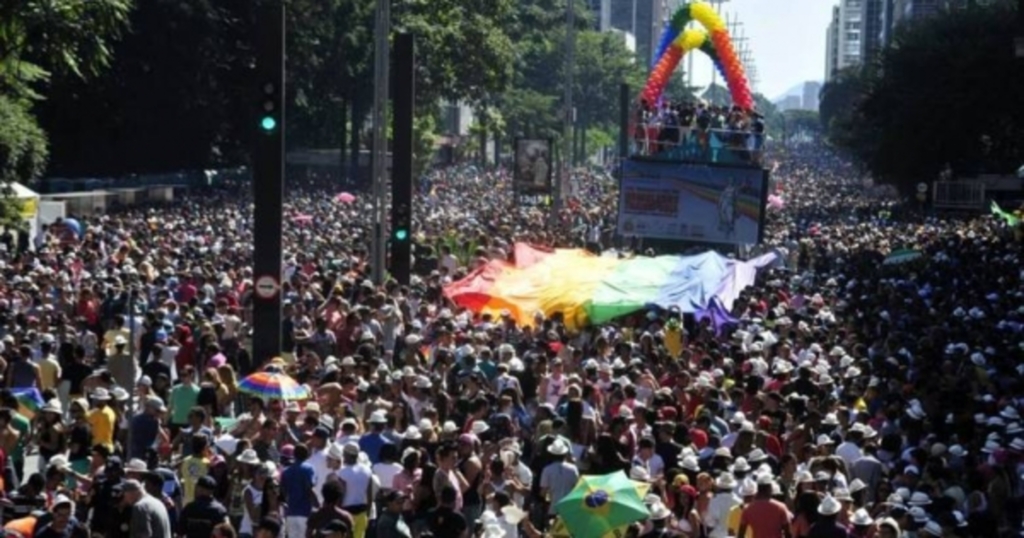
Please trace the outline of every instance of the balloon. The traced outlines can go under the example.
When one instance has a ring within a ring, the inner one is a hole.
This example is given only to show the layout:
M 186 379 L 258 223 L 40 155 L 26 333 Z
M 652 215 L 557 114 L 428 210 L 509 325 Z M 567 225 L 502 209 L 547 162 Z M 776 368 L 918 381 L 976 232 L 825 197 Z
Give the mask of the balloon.
M 734 104 L 741 108 L 753 110 L 753 100 L 743 65 L 734 48 L 725 23 L 712 6 L 705 2 L 698 1 L 683 5 L 675 11 L 662 33 L 649 77 L 641 94 L 642 98 L 652 103 L 657 102 L 682 56 L 698 48 L 709 57 L 726 82 Z M 685 29 L 690 20 L 698 21 L 706 30 Z

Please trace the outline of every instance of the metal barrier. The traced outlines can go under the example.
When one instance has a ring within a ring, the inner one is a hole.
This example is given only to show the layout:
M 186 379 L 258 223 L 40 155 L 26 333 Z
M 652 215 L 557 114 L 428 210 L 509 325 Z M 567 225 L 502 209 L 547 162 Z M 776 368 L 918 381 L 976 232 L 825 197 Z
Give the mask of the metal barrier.
M 701 162 L 736 165 L 761 165 L 761 160 L 764 135 L 745 131 L 738 131 L 723 129 L 710 129 L 706 130 L 690 127 L 678 127 L 678 136 L 674 133 L 668 138 L 664 137 L 662 126 L 644 125 L 634 130 L 630 151 L 630 155 L 675 161 Z
M 986 189 L 984 183 L 971 181 L 935 181 L 933 191 L 933 207 L 940 209 L 965 210 L 983 210 L 985 206 Z

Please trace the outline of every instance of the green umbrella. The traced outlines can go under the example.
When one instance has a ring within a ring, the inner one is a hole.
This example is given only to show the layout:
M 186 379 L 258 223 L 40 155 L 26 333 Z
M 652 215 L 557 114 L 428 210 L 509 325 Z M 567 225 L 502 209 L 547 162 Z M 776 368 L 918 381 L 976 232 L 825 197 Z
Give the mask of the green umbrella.
M 572 536 L 582 538 L 601 537 L 613 530 L 649 517 L 649 511 L 637 491 L 636 483 L 630 480 L 624 472 L 621 471 L 606 475 L 592 475 L 582 476 L 574 488 L 555 505 L 555 510 Z
M 886 265 L 896 265 L 912 261 L 920 258 L 924 255 L 921 251 L 909 249 L 902 249 L 900 250 L 894 251 L 886 257 L 883 263 Z

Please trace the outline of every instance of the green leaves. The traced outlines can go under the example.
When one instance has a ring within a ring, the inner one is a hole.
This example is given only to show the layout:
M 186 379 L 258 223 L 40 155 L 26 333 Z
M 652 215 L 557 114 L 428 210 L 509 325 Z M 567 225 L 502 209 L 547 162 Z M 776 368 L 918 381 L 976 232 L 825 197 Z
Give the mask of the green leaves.
M 931 180 L 949 164 L 958 175 L 1010 172 L 1024 162 L 1024 152 L 1019 142 L 1024 136 L 1024 74 L 1013 54 L 1016 12 L 1009 5 L 995 4 L 935 16 L 900 28 L 893 46 L 883 51 L 879 63 L 861 70 L 842 74 L 837 81 L 823 87 L 820 117 L 834 143 L 850 151 L 871 169 L 876 178 L 910 191 L 917 182 Z
M 5 96 L 0 96 L 0 183 L 20 182 L 39 178 L 45 170 L 48 156 L 48 149 L 46 135 L 29 112 L 28 101 L 17 101 Z M 0 223 L 3 222 L 3 206 L 0 202 Z

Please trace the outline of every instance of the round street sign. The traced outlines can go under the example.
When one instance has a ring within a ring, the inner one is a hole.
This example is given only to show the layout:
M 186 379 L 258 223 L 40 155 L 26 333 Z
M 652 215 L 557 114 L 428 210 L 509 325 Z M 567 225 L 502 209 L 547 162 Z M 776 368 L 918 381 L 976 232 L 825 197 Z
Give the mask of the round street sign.
M 927 192 L 928 190 L 928 186 L 926 183 L 922 182 L 917 185 L 917 192 L 923 194 Z
M 262 299 L 273 299 L 279 290 L 279 285 L 277 281 L 273 276 L 265 275 L 258 278 L 255 282 L 255 292 L 258 297 Z

